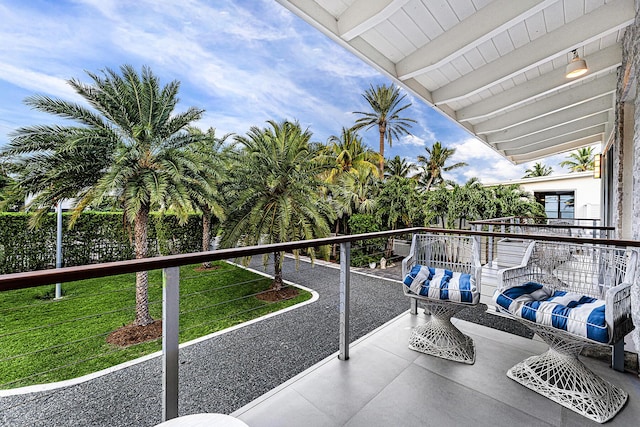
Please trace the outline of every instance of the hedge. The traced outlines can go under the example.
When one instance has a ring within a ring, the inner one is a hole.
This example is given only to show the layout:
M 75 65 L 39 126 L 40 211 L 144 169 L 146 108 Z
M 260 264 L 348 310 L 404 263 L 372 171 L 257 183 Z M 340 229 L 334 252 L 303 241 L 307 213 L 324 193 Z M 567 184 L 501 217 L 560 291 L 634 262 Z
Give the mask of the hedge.
M 130 259 L 134 258 L 132 226 L 124 221 L 122 213 L 102 212 L 83 212 L 72 228 L 68 229 L 71 214 L 63 213 L 62 245 L 63 249 L 63 266 L 73 266 Z M 28 224 L 30 215 L 23 213 L 0 213 L 0 274 L 55 268 L 56 250 L 56 213 L 47 214 L 38 228 L 32 229 Z M 189 217 L 186 225 L 179 225 L 176 215 L 151 214 L 149 218 L 148 240 L 150 257 L 170 254 L 201 251 L 202 231 L 201 216 L 195 214 Z

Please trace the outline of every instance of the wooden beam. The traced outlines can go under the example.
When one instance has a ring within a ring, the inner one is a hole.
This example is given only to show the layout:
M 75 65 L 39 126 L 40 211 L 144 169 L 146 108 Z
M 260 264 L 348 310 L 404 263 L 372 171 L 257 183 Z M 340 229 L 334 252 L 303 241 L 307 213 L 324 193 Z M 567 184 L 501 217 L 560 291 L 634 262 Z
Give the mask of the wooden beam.
M 516 164 L 519 164 L 531 161 L 542 159 L 550 156 L 567 152 L 580 148 L 603 142 L 603 137 L 601 133 L 600 135 L 596 135 L 582 139 L 569 141 L 561 145 L 551 147 L 521 155 L 515 155 L 507 157 Z
M 605 77 L 596 79 L 588 84 L 583 84 L 571 90 L 566 90 L 562 92 L 543 99 L 535 103 L 524 105 L 494 118 L 479 123 L 474 126 L 475 133 L 484 134 L 501 131 L 538 118 L 551 115 L 563 110 L 605 95 L 615 93 L 618 78 L 612 74 Z
M 552 149 L 559 146 L 581 140 L 598 136 L 601 140 L 605 130 L 604 125 L 600 125 L 587 129 L 585 129 L 565 135 L 563 135 L 548 139 L 544 141 L 524 147 L 517 148 L 506 150 L 501 150 L 508 156 L 515 156 L 538 152 L 544 150 L 551 148 Z
M 607 74 L 622 64 L 622 50 L 620 45 L 616 44 L 593 54 L 585 58 L 590 71 L 582 77 L 572 80 L 565 77 L 565 67 L 560 68 L 518 85 L 512 88 L 476 103 L 461 109 L 457 113 L 457 121 L 470 121 L 482 118 L 487 118 L 498 113 L 525 103 L 535 98 L 543 96 L 560 89 L 576 84 L 589 77 Z
M 340 37 L 347 41 L 351 40 L 386 20 L 404 6 L 409 0 L 355 0 L 338 18 L 338 26 Z
M 635 15 L 634 0 L 614 0 L 585 15 L 568 23 L 477 69 L 434 91 L 433 96 L 435 104 L 452 102 L 475 94 L 559 57 L 567 54 L 577 47 L 594 41 L 628 26 L 633 22 Z
M 540 11 L 557 0 L 497 0 L 489 4 L 421 47 L 397 63 L 397 73 L 399 78 L 403 80 L 413 77 L 439 67 L 455 58 L 460 56 L 529 17 Z
M 609 115 L 606 111 L 582 119 L 566 123 L 560 126 L 545 129 L 535 133 L 519 138 L 506 141 L 493 142 L 498 150 L 507 150 L 527 147 L 558 137 L 565 135 L 572 134 L 579 131 L 601 125 L 605 125 L 609 120 Z
M 610 94 L 574 106 L 555 113 L 514 126 L 501 131 L 487 134 L 487 142 L 494 144 L 504 141 L 508 141 L 534 134 L 542 130 L 558 126 L 600 113 L 611 111 L 614 105 L 613 96 Z

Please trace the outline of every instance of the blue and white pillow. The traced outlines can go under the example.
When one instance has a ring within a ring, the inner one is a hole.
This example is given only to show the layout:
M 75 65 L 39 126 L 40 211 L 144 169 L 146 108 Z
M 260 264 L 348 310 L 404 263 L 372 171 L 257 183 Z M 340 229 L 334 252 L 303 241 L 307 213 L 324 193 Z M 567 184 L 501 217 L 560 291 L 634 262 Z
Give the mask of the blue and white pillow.
M 408 287 L 411 292 L 435 300 L 444 300 L 475 305 L 479 302 L 480 295 L 476 287 L 475 279 L 472 275 L 464 273 L 454 272 L 445 269 L 416 265 L 412 269 L 406 276 L 403 281 L 404 285 Z
M 494 300 L 496 304 L 505 309 L 515 316 L 544 325 L 549 326 L 596 341 L 604 343 L 609 343 L 609 329 L 605 317 L 605 301 L 575 293 L 549 289 L 540 284 L 533 282 L 529 282 L 522 285 L 512 287 L 494 294 Z

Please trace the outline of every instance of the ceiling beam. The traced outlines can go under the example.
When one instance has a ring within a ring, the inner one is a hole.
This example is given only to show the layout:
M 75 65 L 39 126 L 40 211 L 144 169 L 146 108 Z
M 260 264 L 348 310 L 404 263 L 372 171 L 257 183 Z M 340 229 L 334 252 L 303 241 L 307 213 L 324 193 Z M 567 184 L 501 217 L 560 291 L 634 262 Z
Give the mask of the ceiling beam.
M 519 155 L 508 156 L 509 159 L 516 164 L 518 164 L 541 159 L 554 155 L 560 154 L 564 152 L 568 152 L 576 149 L 596 144 L 602 142 L 603 138 L 601 134 L 581 139 L 573 140 L 563 144 L 543 149 L 535 152 Z
M 490 39 L 503 32 L 517 23 L 523 21 L 558 0 L 497 0 L 489 4 L 410 54 L 396 64 L 398 77 L 402 80 L 410 78 L 439 67 L 455 58 L 460 56 Z
M 556 127 L 600 113 L 610 111 L 614 108 L 613 95 L 606 95 L 574 106 L 551 115 L 525 122 L 520 125 L 511 127 L 502 131 L 491 133 L 487 135 L 487 142 L 494 144 L 501 142 L 513 140 L 534 134 L 543 130 Z
M 294 13 L 319 31 L 329 36 L 338 36 L 338 26 L 336 18 L 319 5 L 315 0 L 275 0 L 280 4 Z
M 611 46 L 585 58 L 590 71 L 582 77 L 571 80 L 566 78 L 564 67 L 557 69 L 533 79 L 517 85 L 510 89 L 492 96 L 479 102 L 458 110 L 456 118 L 460 121 L 469 121 L 487 117 L 522 104 L 534 98 L 546 95 L 556 90 L 575 84 L 588 77 L 609 73 L 620 65 L 622 61 L 622 50 L 619 43 Z
M 499 142 L 494 143 L 498 150 L 508 150 L 528 147 L 553 138 L 574 133 L 582 130 L 591 128 L 595 126 L 604 125 L 609 121 L 609 115 L 607 111 L 568 123 L 561 126 L 546 129 L 530 135 L 512 140 Z
M 347 8 L 338 18 L 338 26 L 340 37 L 347 41 L 351 40 L 386 20 L 404 6 L 410 0 L 357 0 Z
M 574 20 L 473 71 L 438 89 L 433 92 L 433 98 L 436 105 L 461 99 L 477 93 L 561 56 L 582 45 L 589 43 L 621 29 L 629 25 L 634 21 L 635 13 L 634 0 L 614 0 L 581 17 Z
M 501 131 L 541 117 L 550 115 L 585 102 L 602 96 L 608 94 L 612 94 L 616 91 L 617 77 L 612 74 L 594 80 L 576 87 L 548 97 L 534 103 L 528 104 L 491 119 L 479 123 L 474 126 L 475 133 L 480 134 L 484 134 Z
M 538 143 L 523 147 L 506 150 L 501 150 L 508 156 L 514 156 L 537 152 L 548 148 L 552 148 L 575 141 L 599 135 L 601 138 L 605 130 L 605 125 L 598 125 L 587 129 L 584 129 L 564 135 L 557 136 Z

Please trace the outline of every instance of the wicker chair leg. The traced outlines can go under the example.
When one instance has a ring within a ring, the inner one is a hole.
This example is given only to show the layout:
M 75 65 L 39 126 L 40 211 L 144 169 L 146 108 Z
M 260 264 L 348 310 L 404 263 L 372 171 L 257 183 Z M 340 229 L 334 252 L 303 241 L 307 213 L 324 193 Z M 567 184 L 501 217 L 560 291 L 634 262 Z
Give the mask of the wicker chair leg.
M 558 349 L 550 348 L 545 354 L 533 356 L 514 366 L 507 373 L 508 377 L 530 389 L 596 422 L 603 423 L 614 417 L 623 408 L 628 396 L 626 392 L 596 375 L 591 371 L 578 359 L 577 354 L 555 351 Z
M 447 307 L 440 304 L 425 304 L 425 310 L 431 311 L 431 320 L 425 324 L 416 327 L 412 330 L 409 341 L 409 348 L 413 350 L 445 359 L 468 364 L 475 364 L 475 349 L 473 340 L 455 327 L 451 322 L 451 317 L 456 313 L 465 308 L 464 306 L 453 306 Z

